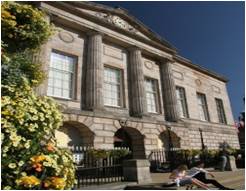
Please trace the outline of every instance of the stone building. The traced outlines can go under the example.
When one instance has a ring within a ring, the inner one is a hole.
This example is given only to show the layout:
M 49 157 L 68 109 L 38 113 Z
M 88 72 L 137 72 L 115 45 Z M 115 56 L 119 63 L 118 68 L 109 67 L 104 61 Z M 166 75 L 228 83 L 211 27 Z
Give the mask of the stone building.
M 234 122 L 226 86 L 227 79 L 220 75 L 194 64 L 190 61 L 178 55 L 177 50 L 168 42 L 121 8 L 113 8 L 89 2 L 36 2 L 37 6 L 47 12 L 47 19 L 57 27 L 57 33 L 43 46 L 40 56 L 44 64 L 44 69 L 47 73 L 48 79 L 36 90 L 39 94 L 53 97 L 63 107 L 64 119 L 64 126 L 56 133 L 60 146 L 91 144 L 96 148 L 110 149 L 119 146 L 126 146 L 133 150 L 133 158 L 144 158 L 153 150 L 163 148 L 169 149 L 170 145 L 175 148 L 192 149 L 201 149 L 203 144 L 210 149 L 218 149 L 221 144 L 226 143 L 235 148 L 239 148 L 237 133 L 233 126 Z

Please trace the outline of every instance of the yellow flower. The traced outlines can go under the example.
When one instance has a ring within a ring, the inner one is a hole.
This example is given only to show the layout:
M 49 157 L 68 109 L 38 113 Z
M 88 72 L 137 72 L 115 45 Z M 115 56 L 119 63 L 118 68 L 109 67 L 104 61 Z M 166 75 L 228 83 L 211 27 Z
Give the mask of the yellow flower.
M 12 169 L 16 168 L 16 164 L 15 163 L 11 163 L 7 166 Z
M 38 120 L 38 116 L 36 115 L 35 114 L 32 118 L 32 120 Z
M 61 190 L 64 189 L 65 185 L 66 187 L 65 179 L 63 178 L 55 177 L 51 177 L 47 179 L 44 181 L 44 186 L 47 187 L 52 187 L 52 188 Z
M 17 183 L 20 185 L 23 185 L 25 187 L 32 188 L 30 187 L 36 186 L 40 184 L 40 180 L 34 176 L 23 176 L 25 177 L 21 177 L 18 181 L 17 179 Z
M 26 172 L 22 172 L 21 175 L 23 176 L 27 176 L 27 173 Z
M 24 147 L 28 149 L 30 146 L 30 142 L 32 141 L 28 140 L 24 145 Z
M 30 159 L 33 163 L 37 163 L 41 162 L 46 159 L 46 156 L 44 155 L 38 155 L 31 157 L 31 159 Z
M 19 161 L 18 166 L 23 166 L 24 165 L 24 161 Z
M 10 190 L 13 189 L 9 186 L 6 186 L 2 189 L 5 190 Z

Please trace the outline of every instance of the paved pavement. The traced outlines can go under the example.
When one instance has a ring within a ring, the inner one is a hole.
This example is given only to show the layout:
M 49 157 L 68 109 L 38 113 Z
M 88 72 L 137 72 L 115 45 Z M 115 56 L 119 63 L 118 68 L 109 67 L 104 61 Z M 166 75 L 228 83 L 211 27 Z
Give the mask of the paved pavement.
M 240 169 L 236 171 L 226 171 L 222 172 L 216 171 L 210 171 L 215 175 L 215 179 L 221 183 L 223 185 L 227 187 L 240 190 L 244 190 L 245 188 L 245 171 L 244 169 Z M 152 173 L 151 175 L 153 183 L 160 183 L 167 182 L 170 180 L 168 179 L 169 173 Z M 206 177 L 209 178 L 211 177 Z M 212 189 L 212 186 L 211 187 Z
M 156 189 L 154 190 L 162 189 L 164 190 L 164 188 L 160 185 L 171 180 L 167 177 L 169 177 L 170 173 L 151 173 L 152 180 L 153 184 L 143 185 L 138 185 L 134 182 L 121 182 L 97 186 L 83 187 L 79 189 L 84 190 L 122 190 L 128 186 L 128 189 L 132 189 L 137 190 L 141 189 L 144 190 L 151 190 Z M 223 185 L 230 188 L 238 190 L 245 190 L 245 171 L 244 169 L 240 169 L 236 171 L 227 171 L 223 172 L 215 171 L 210 171 L 215 175 L 215 179 L 221 183 Z M 217 190 L 211 186 L 209 185 L 212 191 L 213 190 Z M 186 189 L 182 187 L 181 189 Z M 165 188 L 168 190 L 169 190 L 169 188 Z M 173 188 L 171 189 L 175 189 L 177 188 Z

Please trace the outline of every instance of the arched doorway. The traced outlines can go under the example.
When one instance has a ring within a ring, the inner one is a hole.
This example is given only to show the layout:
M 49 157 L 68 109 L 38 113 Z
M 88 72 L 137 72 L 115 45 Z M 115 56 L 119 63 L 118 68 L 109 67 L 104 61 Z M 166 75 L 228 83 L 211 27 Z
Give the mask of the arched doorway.
M 179 149 L 181 147 L 180 142 L 180 137 L 177 136 L 177 134 L 170 130 L 166 130 L 164 131 L 159 135 L 159 139 L 160 139 L 162 143 L 162 147 L 166 150 L 172 150 Z
M 137 129 L 129 127 L 122 127 L 115 133 L 114 140 L 114 147 L 125 147 L 129 148 L 132 153 L 132 158 L 137 159 L 144 159 L 146 158 L 144 144 L 144 137 Z
M 170 130 L 164 130 L 159 136 L 159 140 L 160 140 L 162 144 L 161 146 L 164 150 L 165 156 L 165 161 L 170 161 L 174 160 L 173 158 L 175 151 L 180 149 L 181 147 L 180 141 L 180 137 L 178 137 L 176 133 Z
M 58 143 L 60 146 L 65 147 L 84 146 L 92 146 L 93 144 L 94 134 L 89 128 L 82 124 L 77 122 L 72 122 L 68 121 L 70 122 L 64 122 L 63 126 L 56 132 L 56 136 Z

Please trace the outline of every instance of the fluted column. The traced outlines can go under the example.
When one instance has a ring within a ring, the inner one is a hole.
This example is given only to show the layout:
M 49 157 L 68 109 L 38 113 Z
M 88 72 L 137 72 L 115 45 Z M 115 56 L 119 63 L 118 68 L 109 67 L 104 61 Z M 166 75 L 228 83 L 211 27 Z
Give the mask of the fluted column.
M 179 117 L 177 107 L 177 102 L 175 86 L 174 81 L 172 76 L 171 67 L 171 61 L 164 58 L 160 66 L 161 80 L 162 87 L 163 103 L 164 107 L 165 115 L 166 120 L 168 121 L 177 122 Z
M 130 112 L 132 116 L 139 117 L 143 117 L 143 115 L 147 113 L 147 108 L 145 90 L 144 80 L 143 69 L 142 58 L 141 51 L 138 47 L 133 47 L 129 49 L 129 84 L 129 88 L 130 94 L 129 98 L 130 102 Z
M 88 45 L 87 59 L 86 72 L 86 96 L 85 103 L 86 109 L 92 110 L 97 109 L 102 109 L 104 104 L 103 103 L 103 74 L 102 53 L 102 34 L 94 32 L 89 34 Z

